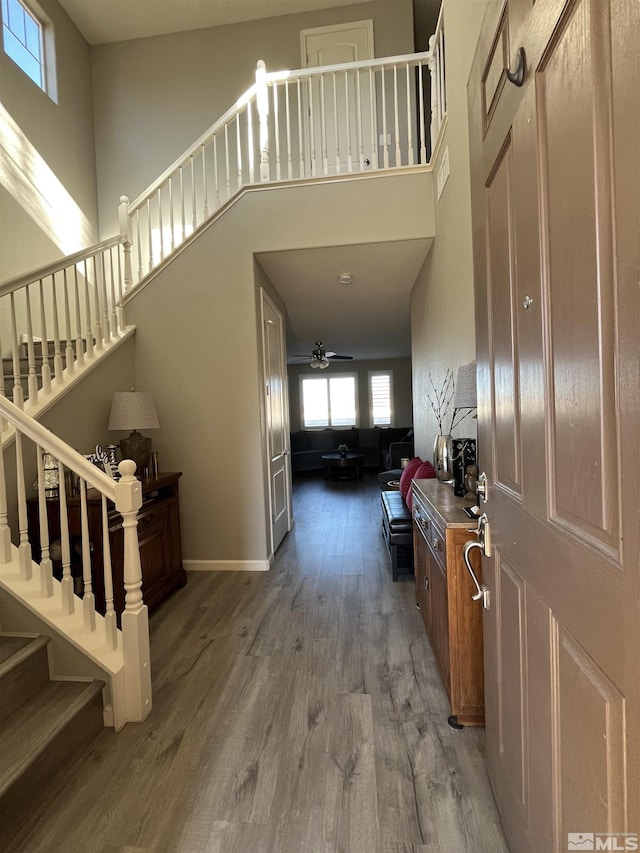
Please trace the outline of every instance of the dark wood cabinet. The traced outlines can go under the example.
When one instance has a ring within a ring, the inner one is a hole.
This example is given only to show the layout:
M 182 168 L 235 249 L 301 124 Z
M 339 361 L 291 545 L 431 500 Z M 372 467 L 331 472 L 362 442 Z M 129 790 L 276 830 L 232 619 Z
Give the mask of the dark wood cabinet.
M 143 502 L 138 515 L 138 535 L 143 582 L 142 589 L 144 600 L 151 610 L 167 597 L 171 591 L 186 584 L 186 573 L 182 565 L 179 501 L 179 485 L 180 473 L 161 473 L 155 478 L 142 481 Z M 92 579 L 97 611 L 105 613 L 104 569 L 101 494 L 90 488 L 87 493 L 87 509 L 92 571 Z M 115 610 L 119 615 L 124 609 L 123 556 L 124 540 L 121 515 L 109 503 L 108 510 L 109 544 L 111 556 Z M 79 497 L 67 497 L 67 513 L 71 546 L 71 568 L 80 588 L 82 575 L 81 540 L 81 510 Z M 47 514 L 55 575 L 60 577 L 62 568 L 55 545 L 60 536 L 60 505 L 57 498 L 49 498 L 47 502 Z M 38 502 L 36 497 L 28 501 L 29 536 L 35 561 L 40 559 L 40 540 Z
M 464 501 L 454 496 L 450 487 L 435 480 L 420 480 L 413 483 L 414 561 L 416 581 L 416 597 L 450 704 L 453 721 L 465 725 L 483 725 L 484 719 L 483 645 L 482 604 L 471 599 L 476 589 L 464 564 L 462 553 L 464 543 L 474 536 L 467 531 L 476 524 L 463 513 Z M 480 560 L 474 550 L 473 560 L 475 573 L 481 578 Z

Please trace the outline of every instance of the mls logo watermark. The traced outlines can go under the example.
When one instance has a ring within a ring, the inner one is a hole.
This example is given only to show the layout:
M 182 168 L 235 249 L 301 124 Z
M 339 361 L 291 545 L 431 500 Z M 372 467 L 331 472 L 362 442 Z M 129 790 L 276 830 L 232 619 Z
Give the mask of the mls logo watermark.
M 640 849 L 638 835 L 635 833 L 593 833 L 577 832 L 575 833 L 568 833 L 567 839 L 568 851 L 637 851 Z

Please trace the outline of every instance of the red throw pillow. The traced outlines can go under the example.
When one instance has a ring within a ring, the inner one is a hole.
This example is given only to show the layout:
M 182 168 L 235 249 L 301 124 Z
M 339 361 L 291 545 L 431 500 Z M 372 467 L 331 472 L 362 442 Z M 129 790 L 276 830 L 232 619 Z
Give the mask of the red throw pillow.
M 425 461 L 420 464 L 413 475 L 406 498 L 406 503 L 410 511 L 412 511 L 412 490 L 413 480 L 435 478 L 436 474 L 435 470 L 429 461 Z
M 415 472 L 422 463 L 422 459 L 416 456 L 409 461 L 403 470 L 400 479 L 400 484 L 399 488 L 402 496 L 405 501 L 411 481 L 414 476 Z

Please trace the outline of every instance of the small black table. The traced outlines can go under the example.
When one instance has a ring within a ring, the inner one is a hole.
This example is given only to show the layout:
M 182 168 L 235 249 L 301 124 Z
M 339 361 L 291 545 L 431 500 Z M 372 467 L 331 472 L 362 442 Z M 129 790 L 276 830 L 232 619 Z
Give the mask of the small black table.
M 359 480 L 361 476 L 361 468 L 364 458 L 364 454 L 349 452 L 342 454 L 336 452 L 322 455 L 323 466 L 325 471 L 325 478 L 329 480 L 338 479 L 346 479 L 352 477 Z

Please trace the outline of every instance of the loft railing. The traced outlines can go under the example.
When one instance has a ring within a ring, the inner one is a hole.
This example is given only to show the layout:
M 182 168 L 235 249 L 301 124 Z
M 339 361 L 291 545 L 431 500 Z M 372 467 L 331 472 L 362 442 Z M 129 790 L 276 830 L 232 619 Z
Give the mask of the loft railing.
M 429 39 L 429 67 L 431 82 L 431 138 L 434 144 L 434 149 L 443 127 L 447 112 L 446 66 L 445 55 L 445 38 L 443 13 L 441 9 L 435 32 Z
M 80 367 L 91 361 L 123 333 L 122 304 L 124 285 L 121 238 L 115 237 L 0 285 L 0 352 L 11 359 L 10 373 L 6 376 L 3 368 L 3 381 L 0 385 L 0 397 L 11 397 L 20 409 L 27 399 L 29 412 L 54 390 L 62 385 Z
M 127 459 L 119 464 L 121 479 L 117 482 L 9 401 L 0 398 L 0 413 L 15 429 L 16 508 L 12 515 L 17 517 L 16 544 L 12 543 L 5 473 L 5 450 L 0 451 L 0 586 L 17 597 L 56 632 L 94 661 L 108 682 L 110 696 L 104 719 L 118 729 L 127 721 L 142 721 L 151 710 L 151 690 L 148 615 L 142 594 L 142 577 L 137 530 L 137 514 L 142 502 L 141 483 L 134 477 L 135 463 Z M 123 546 L 124 608 L 119 629 L 114 604 L 114 584 L 109 533 L 113 526 L 112 507 L 122 516 Z M 76 491 L 74 513 L 79 501 L 81 540 L 78 548 L 82 569 L 81 576 L 74 577 L 72 570 L 72 550 L 69 532 L 69 483 L 73 478 Z M 87 507 L 87 489 L 98 490 L 102 511 L 102 541 L 90 542 Z M 103 553 L 105 613 L 96 612 L 91 561 L 91 548 Z M 37 533 L 39 564 L 32 560 L 27 497 L 34 474 L 38 511 Z M 56 495 L 52 498 L 43 461 L 45 452 L 57 460 Z M 56 529 L 56 556 L 60 554 L 59 569 L 55 569 L 49 524 L 51 510 L 59 514 Z
M 19 406 L 34 414 L 42 400 L 126 332 L 121 309 L 127 293 L 159 265 L 246 186 L 400 169 L 429 164 L 446 117 L 445 47 L 441 15 L 428 52 L 324 67 L 268 73 L 262 61 L 257 64 L 256 80 L 246 93 L 133 203 L 123 196 L 119 208 L 119 236 L 0 285 L 0 352 L 12 360 L 0 388 L 0 396 L 10 397 Z
M 126 196 L 121 198 L 120 229 L 124 242 L 126 292 L 138 283 L 177 249 L 193 232 L 248 185 L 359 174 L 428 164 L 445 117 L 444 34 L 440 21 L 429 52 L 316 68 L 268 73 L 263 62 L 258 62 L 255 82 L 235 104 L 130 205 Z

